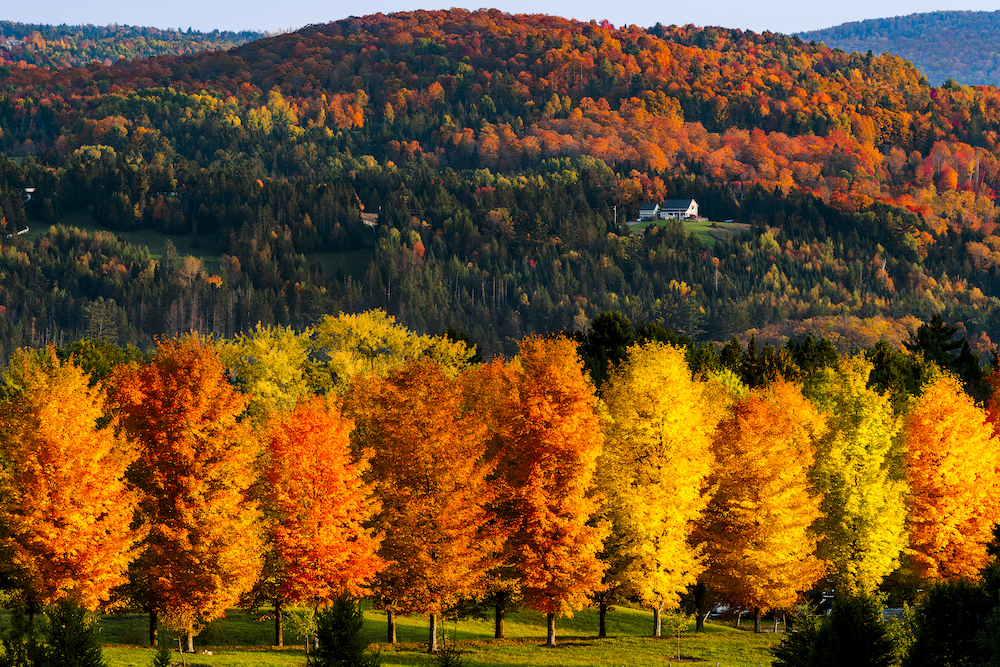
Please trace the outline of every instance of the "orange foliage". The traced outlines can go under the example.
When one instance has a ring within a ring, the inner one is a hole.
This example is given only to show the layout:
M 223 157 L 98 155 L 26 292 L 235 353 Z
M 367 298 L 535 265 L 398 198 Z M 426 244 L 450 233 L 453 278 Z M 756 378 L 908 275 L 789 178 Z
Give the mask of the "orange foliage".
M 416 359 L 383 378 L 364 376 L 355 381 L 350 402 L 362 444 L 372 448 L 371 468 L 376 493 L 382 506 L 377 521 L 384 533 L 380 554 L 388 564 L 376 579 L 375 588 L 380 604 L 389 611 L 405 613 L 420 612 L 439 614 L 463 597 L 475 597 L 485 590 L 487 570 L 494 564 L 500 541 L 485 509 L 493 496 L 484 481 L 491 468 L 483 460 L 487 433 L 480 417 L 463 409 L 463 389 L 460 381 L 449 379 L 438 363 L 429 358 Z
M 797 602 L 800 591 L 809 589 L 825 572 L 825 564 L 814 555 L 819 538 L 812 526 L 821 518 L 821 497 L 814 492 L 806 474 L 814 460 L 815 440 L 824 430 L 824 420 L 793 384 L 775 381 L 768 389 L 756 391 L 734 405 L 731 415 L 721 422 L 714 441 L 716 467 L 708 482 L 716 491 L 705 513 L 698 539 L 704 542 L 708 564 L 707 579 L 732 603 L 750 609 L 788 608 Z
M 547 614 L 569 614 L 587 604 L 589 595 L 600 585 L 604 567 L 597 557 L 607 527 L 588 525 L 598 507 L 592 491 L 596 462 L 602 447 L 602 433 L 592 384 L 584 373 L 573 342 L 565 338 L 553 339 L 530 338 L 522 340 L 514 384 L 515 395 L 504 418 L 506 443 L 502 472 L 511 494 L 509 515 L 514 523 L 508 546 L 510 560 L 518 573 L 525 605 Z
M 91 610 L 108 600 L 110 590 L 126 581 L 126 569 L 136 554 L 136 543 L 142 539 L 143 531 L 132 526 L 139 495 L 125 481 L 125 471 L 136 455 L 134 446 L 116 433 L 115 423 L 105 424 L 105 397 L 100 387 L 89 387 L 89 375 L 70 362 L 59 362 L 53 348 L 32 354 L 25 351 L 13 359 L 6 375 L 19 390 L 0 406 L 0 441 L 5 464 L 0 471 L 0 509 L 4 530 L 2 545 L 10 559 L 5 567 L 24 584 L 28 598 L 44 606 L 68 596 Z
M 952 376 L 941 376 L 930 383 L 905 419 L 904 432 L 906 441 L 907 474 L 911 489 L 910 511 L 908 520 L 913 563 L 918 575 L 930 579 L 973 578 L 988 560 L 987 547 L 993 539 L 992 531 L 1000 516 L 1000 506 L 998 502 L 997 474 L 1000 463 L 1000 446 L 983 410 L 963 391 L 960 382 Z
M 369 594 L 368 585 L 385 563 L 376 554 L 380 540 L 367 526 L 378 508 L 372 496 L 372 486 L 361 481 L 371 453 L 367 451 L 356 463 L 351 457 L 349 436 L 354 424 L 317 396 L 301 403 L 289 413 L 279 413 L 268 422 L 266 430 L 269 458 L 266 474 L 268 503 L 276 515 L 272 533 L 273 544 L 281 566 L 279 595 L 288 603 L 325 604 L 344 593 L 357 597 Z
M 260 446 L 246 422 L 238 421 L 249 400 L 229 385 L 226 371 L 209 341 L 194 335 L 182 339 L 161 341 L 149 364 L 119 367 L 113 375 L 111 397 L 120 412 L 123 427 L 139 442 L 142 463 L 134 477 L 144 494 L 141 507 L 150 524 L 150 533 L 138 565 L 148 574 L 145 604 L 150 610 L 162 612 L 173 627 L 191 632 L 203 623 L 223 615 L 254 584 L 260 571 L 263 548 L 260 510 L 247 496 L 256 477 L 255 464 Z

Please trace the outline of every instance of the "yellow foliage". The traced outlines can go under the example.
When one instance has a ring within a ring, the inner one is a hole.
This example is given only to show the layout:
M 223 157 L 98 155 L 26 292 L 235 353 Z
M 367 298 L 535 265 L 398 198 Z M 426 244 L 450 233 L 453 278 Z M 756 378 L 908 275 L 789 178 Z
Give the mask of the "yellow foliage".
M 839 578 L 837 587 L 853 592 L 874 592 L 884 578 L 898 566 L 900 553 L 907 547 L 905 482 L 893 476 L 894 440 L 900 429 L 899 420 L 895 417 L 890 399 L 867 386 L 873 365 L 860 356 L 842 361 L 838 369 L 825 371 L 812 393 L 817 406 L 826 413 L 829 429 L 819 443 L 813 477 L 818 489 L 824 494 L 822 528 L 824 536 L 819 552 Z
M 603 395 L 611 416 L 606 447 L 599 466 L 601 486 L 606 495 L 606 515 L 614 524 L 609 550 L 621 563 L 614 578 L 643 604 L 657 608 L 678 606 L 680 594 L 697 579 L 703 568 L 699 551 L 688 542 L 695 522 L 709 500 L 702 490 L 712 464 L 711 438 L 717 420 L 703 382 L 692 379 L 681 350 L 656 342 L 630 348 L 627 361 L 613 373 Z

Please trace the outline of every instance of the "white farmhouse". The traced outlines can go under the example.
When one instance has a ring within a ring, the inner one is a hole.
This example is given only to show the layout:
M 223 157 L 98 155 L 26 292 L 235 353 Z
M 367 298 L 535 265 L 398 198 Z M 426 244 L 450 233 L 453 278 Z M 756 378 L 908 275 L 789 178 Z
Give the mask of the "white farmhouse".
M 693 199 L 681 199 L 679 200 L 666 200 L 659 208 L 658 215 L 659 219 L 683 219 L 696 218 L 699 216 L 698 209 L 698 203 Z

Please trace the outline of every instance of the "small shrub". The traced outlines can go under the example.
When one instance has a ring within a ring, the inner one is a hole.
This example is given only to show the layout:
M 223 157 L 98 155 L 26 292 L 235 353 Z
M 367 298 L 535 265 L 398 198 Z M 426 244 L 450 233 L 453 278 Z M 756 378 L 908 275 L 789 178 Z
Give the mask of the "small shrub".
M 450 646 L 447 639 L 447 632 L 442 628 L 440 646 L 439 651 L 431 656 L 430 665 L 437 667 L 468 667 L 468 661 L 462 657 L 462 651 L 458 650 L 457 645 L 457 626 Z
M 165 642 L 161 642 L 154 656 L 152 663 L 152 667 L 171 667 L 171 649 L 167 646 Z
M 307 659 L 307 667 L 377 667 L 382 664 L 380 652 L 370 652 L 368 648 L 372 641 L 362 632 L 363 614 L 354 600 L 343 595 L 331 605 L 316 612 L 316 629 L 317 645 L 315 651 Z
M 49 608 L 42 633 L 44 645 L 39 653 L 40 660 L 34 661 L 36 667 L 108 667 L 103 657 L 98 635 L 99 629 L 88 611 L 74 601 L 66 599 Z
M 854 667 L 890 667 L 896 663 L 896 646 L 883 618 L 880 601 L 874 597 L 866 595 L 840 597 L 835 601 L 830 616 L 824 621 L 806 618 L 798 620 L 795 625 L 796 631 L 787 634 L 778 645 L 771 648 L 775 667 L 838 667 L 845 664 Z
M 284 617 L 285 623 L 293 633 L 304 638 L 305 650 L 306 654 L 309 655 L 311 639 L 316 636 L 316 613 L 310 609 L 304 610 L 286 610 Z

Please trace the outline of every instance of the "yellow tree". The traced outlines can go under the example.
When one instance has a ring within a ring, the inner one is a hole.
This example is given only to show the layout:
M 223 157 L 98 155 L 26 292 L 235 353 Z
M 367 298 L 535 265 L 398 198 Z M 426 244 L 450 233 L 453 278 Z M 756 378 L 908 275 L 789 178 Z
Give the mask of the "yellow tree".
M 354 385 L 349 399 L 360 443 L 372 449 L 371 471 L 377 497 L 382 507 L 375 521 L 384 534 L 379 554 L 387 563 L 374 582 L 375 593 L 389 616 L 389 641 L 395 641 L 393 618 L 396 613 L 426 612 L 430 617 L 429 649 L 436 651 L 438 617 L 463 598 L 479 597 L 485 590 L 488 570 L 495 564 L 500 538 L 487 510 L 492 498 L 486 479 L 491 469 L 483 457 L 486 445 L 486 425 L 477 413 L 466 411 L 462 382 L 448 377 L 436 360 L 425 358 L 411 361 L 383 379 L 369 376 Z
M 510 494 L 508 515 L 514 520 L 507 544 L 509 558 L 517 572 L 525 605 L 548 615 L 547 646 L 555 646 L 555 615 L 570 615 L 587 604 L 591 594 L 600 587 L 605 565 L 596 558 L 607 531 L 606 526 L 589 524 L 599 507 L 594 492 L 594 474 L 603 443 L 602 425 L 596 411 L 596 397 L 571 340 L 561 337 L 554 339 L 529 338 L 522 341 L 515 365 L 514 395 L 505 418 L 506 445 L 502 465 L 504 482 Z
M 140 457 L 131 474 L 143 492 L 142 509 L 151 527 L 132 581 L 144 589 L 138 595 L 150 613 L 151 643 L 155 643 L 156 616 L 161 612 L 170 626 L 187 634 L 189 650 L 193 649 L 193 633 L 204 623 L 222 616 L 255 582 L 260 572 L 263 549 L 261 512 L 247 494 L 256 477 L 256 461 L 261 445 L 245 421 L 240 420 L 249 400 L 227 383 L 225 370 L 210 342 L 195 335 L 181 339 L 162 341 L 148 364 L 119 366 L 113 374 L 111 396 L 121 416 L 121 423 L 140 445 Z
M 59 361 L 53 348 L 33 353 L 21 352 L 13 358 L 5 374 L 5 398 L 0 404 L 0 447 L 4 463 L 0 470 L 0 520 L 3 528 L 0 544 L 9 556 L 5 566 L 22 586 L 30 607 L 70 597 L 91 610 L 107 600 L 111 589 L 124 583 L 143 531 L 133 525 L 139 494 L 125 482 L 125 471 L 136 455 L 134 445 L 116 433 L 116 423 L 107 423 L 104 389 L 89 386 L 89 375 L 69 361 Z
M 682 351 L 669 345 L 654 343 L 629 348 L 626 362 L 613 373 L 602 394 L 611 416 L 606 446 L 599 464 L 601 487 L 605 494 L 605 514 L 613 524 L 609 555 L 617 562 L 613 584 L 620 584 L 627 593 L 654 609 L 654 636 L 660 636 L 660 611 L 678 606 L 681 593 L 698 578 L 704 567 L 699 549 L 689 542 L 693 528 L 709 500 L 704 484 L 712 466 L 712 436 L 718 419 L 703 382 L 692 379 Z
M 868 387 L 872 364 L 860 356 L 842 360 L 838 368 L 825 371 L 810 391 L 814 404 L 823 411 L 828 427 L 826 434 L 819 440 L 816 461 L 812 474 L 815 485 L 823 495 L 821 530 L 823 537 L 817 554 L 829 563 L 838 580 L 837 588 L 854 593 L 875 591 L 884 577 L 898 567 L 900 555 L 907 545 L 906 514 L 906 483 L 902 476 L 902 462 L 893 445 L 901 426 L 889 398 Z
M 380 309 L 354 314 L 326 315 L 314 328 L 311 353 L 319 360 L 312 379 L 315 388 L 325 392 L 346 390 L 354 377 L 363 374 L 384 376 L 391 370 L 401 367 L 412 359 L 429 356 L 437 360 L 450 376 L 455 376 L 475 355 L 475 351 L 463 342 L 452 340 L 444 336 L 422 336 L 395 322 L 395 318 Z
M 821 518 L 820 499 L 806 475 L 814 460 L 814 440 L 823 433 L 823 419 L 794 385 L 777 381 L 767 388 L 756 390 L 733 404 L 730 415 L 719 424 L 713 443 L 716 465 L 709 479 L 714 494 L 700 522 L 696 537 L 704 544 L 708 565 L 706 579 L 732 604 L 755 610 L 755 631 L 760 632 L 760 613 L 794 604 L 801 590 L 807 589 L 823 575 L 826 565 L 815 555 L 818 538 L 813 525 Z
M 235 385 L 251 397 L 249 412 L 258 418 L 273 410 L 288 410 L 294 407 L 298 399 L 311 393 L 309 382 L 311 335 L 310 328 L 298 334 L 293 329 L 279 326 L 264 326 L 259 324 L 248 334 L 237 334 L 232 340 L 222 340 L 218 345 L 220 359 L 229 371 Z
M 984 411 L 963 391 L 959 380 L 949 374 L 932 378 L 904 420 L 907 466 L 911 495 L 908 523 L 913 566 L 919 575 L 928 579 L 974 578 L 988 559 L 987 546 L 992 540 L 992 531 L 1000 516 L 998 497 L 997 469 L 1000 464 L 1000 448 Z

